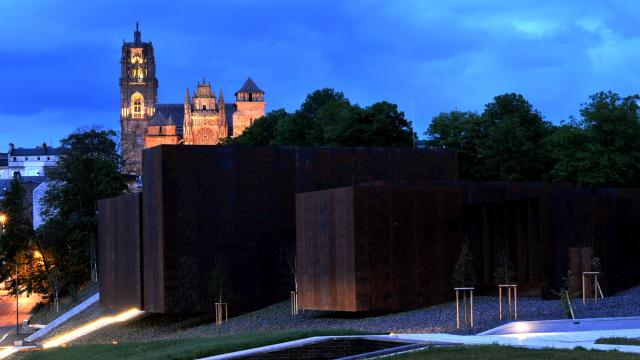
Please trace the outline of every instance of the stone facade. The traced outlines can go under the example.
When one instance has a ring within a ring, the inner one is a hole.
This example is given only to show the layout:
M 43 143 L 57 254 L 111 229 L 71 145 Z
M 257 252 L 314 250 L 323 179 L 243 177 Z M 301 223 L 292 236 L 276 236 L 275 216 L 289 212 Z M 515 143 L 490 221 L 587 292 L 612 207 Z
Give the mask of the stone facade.
M 214 145 L 231 136 L 238 136 L 258 118 L 265 114 L 264 93 L 250 77 L 235 94 L 235 103 L 225 103 L 221 88 L 218 96 L 212 91 L 210 82 L 198 82 L 195 92 L 192 96 L 187 88 L 186 96 L 183 104 L 158 104 L 157 99 L 158 81 L 156 77 L 154 51 L 152 42 L 142 42 L 137 23 L 133 42 L 125 42 L 122 47 L 120 84 L 121 96 L 121 148 L 125 163 L 125 172 L 129 174 L 140 175 L 142 170 L 142 149 L 164 144 Z

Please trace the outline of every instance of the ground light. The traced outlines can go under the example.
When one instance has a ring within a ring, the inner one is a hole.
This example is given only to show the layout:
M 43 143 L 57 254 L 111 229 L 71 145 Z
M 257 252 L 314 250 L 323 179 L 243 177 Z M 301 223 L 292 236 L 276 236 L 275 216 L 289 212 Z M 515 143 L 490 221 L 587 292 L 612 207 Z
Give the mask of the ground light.
M 17 348 L 13 346 L 9 346 L 9 347 L 2 348 L 0 351 L 0 359 L 3 359 L 19 351 L 18 348 Z
M 46 349 L 63 345 L 80 337 L 88 334 L 108 325 L 129 320 L 142 314 L 145 312 L 136 308 L 132 308 L 114 316 L 103 317 L 81 326 L 61 335 L 54 337 L 54 338 L 43 343 L 42 347 Z

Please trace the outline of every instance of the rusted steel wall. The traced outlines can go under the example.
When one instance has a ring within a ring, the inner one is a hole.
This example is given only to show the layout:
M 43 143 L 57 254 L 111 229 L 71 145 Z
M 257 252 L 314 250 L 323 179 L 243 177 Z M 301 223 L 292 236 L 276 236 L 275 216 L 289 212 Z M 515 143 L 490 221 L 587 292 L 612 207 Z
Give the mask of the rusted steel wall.
M 300 307 L 310 309 L 349 311 L 402 310 L 443 302 L 449 299 L 451 287 L 450 277 L 463 238 L 462 189 L 456 186 L 416 186 L 383 184 L 379 183 L 300 194 L 296 195 L 297 213 L 297 254 L 299 273 Z
M 297 194 L 297 250 L 300 284 L 300 304 L 302 308 L 347 311 L 402 310 L 447 301 L 453 297 L 451 275 L 464 237 L 469 239 L 476 269 L 476 287 L 479 294 L 494 294 L 500 280 L 494 275 L 503 251 L 507 252 L 521 294 L 550 297 L 559 289 L 568 270 L 572 270 L 572 290 L 580 291 L 581 271 L 591 271 L 592 257 L 599 257 L 602 263 L 601 284 L 606 295 L 640 284 L 640 263 L 636 260 L 640 250 L 640 192 L 636 189 L 576 189 L 564 184 L 482 182 L 426 182 L 421 184 L 380 183 Z M 349 299 L 345 304 L 340 298 Z
M 230 288 L 226 298 L 232 312 L 243 312 L 286 299 L 293 288 L 291 265 L 294 261 L 295 243 L 295 192 L 311 191 L 385 179 L 422 181 L 455 179 L 457 175 L 456 154 L 451 152 L 411 149 L 300 147 L 206 146 L 158 146 L 144 151 L 143 160 L 144 285 L 145 310 L 155 312 L 197 312 L 210 311 L 217 295 L 211 292 L 215 269 L 223 268 Z
M 302 196 L 296 196 L 296 225 L 297 239 L 303 239 L 307 241 L 297 241 L 297 258 L 299 304 L 314 304 L 316 310 L 332 310 L 337 308 L 346 311 L 360 311 L 362 306 L 357 301 L 356 270 L 356 246 L 354 236 L 354 187 L 346 187 L 328 190 L 306 193 Z
M 113 309 L 143 308 L 142 292 L 143 284 L 141 274 L 141 232 L 140 213 L 141 198 L 140 194 L 130 194 L 98 201 L 98 222 L 99 226 L 98 255 L 100 295 L 100 305 Z

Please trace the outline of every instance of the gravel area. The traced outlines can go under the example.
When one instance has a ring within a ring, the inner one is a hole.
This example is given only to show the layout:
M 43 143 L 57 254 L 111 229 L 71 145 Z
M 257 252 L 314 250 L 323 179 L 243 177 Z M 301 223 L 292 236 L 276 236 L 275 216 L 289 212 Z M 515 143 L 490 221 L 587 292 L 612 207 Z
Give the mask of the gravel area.
M 350 329 L 376 333 L 421 333 L 444 332 L 458 334 L 469 334 L 481 332 L 508 322 L 498 320 L 498 310 L 497 297 L 478 296 L 474 298 L 474 311 L 476 327 L 459 329 L 455 328 L 455 302 L 405 312 L 388 314 L 365 315 L 314 311 L 306 311 L 295 317 L 289 315 L 289 302 L 279 303 L 252 313 L 233 318 L 219 327 L 213 325 L 213 315 L 187 316 L 149 314 L 128 322 L 107 327 L 79 339 L 74 343 L 101 343 L 160 340 L 240 334 L 250 332 L 298 329 Z M 600 301 L 596 305 L 591 302 L 584 306 L 580 298 L 572 299 L 576 318 L 627 316 L 640 316 L 640 286 Z M 519 320 L 564 319 L 564 312 L 559 300 L 542 300 L 538 298 L 523 297 L 519 299 Z

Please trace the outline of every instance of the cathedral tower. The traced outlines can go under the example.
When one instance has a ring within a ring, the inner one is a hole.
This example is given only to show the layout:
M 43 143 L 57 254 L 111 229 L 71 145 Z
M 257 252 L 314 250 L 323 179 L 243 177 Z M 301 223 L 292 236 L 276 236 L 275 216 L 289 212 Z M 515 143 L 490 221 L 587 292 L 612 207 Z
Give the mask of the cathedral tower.
M 157 102 L 157 93 L 158 81 L 157 81 L 153 46 L 151 42 L 142 42 L 137 22 L 133 42 L 124 42 L 122 46 L 121 61 L 120 89 L 121 101 L 121 145 L 122 155 L 125 160 L 125 174 L 141 175 L 142 167 L 142 150 L 145 146 L 145 135 L 150 119 L 154 115 Z
M 251 78 L 248 78 L 239 90 L 235 94 L 236 100 L 235 105 L 236 111 L 233 115 L 232 128 L 232 132 L 231 136 L 235 137 L 241 134 L 244 130 L 252 125 L 253 121 L 265 115 L 264 91 L 259 88 Z
M 228 129 L 227 122 L 224 116 L 224 105 L 220 111 L 220 104 L 216 100 L 216 94 L 212 92 L 211 85 L 203 80 L 202 84 L 198 82 L 197 87 L 192 99 L 190 97 L 188 89 L 186 94 L 184 106 L 185 111 L 184 116 L 184 125 L 183 130 L 184 144 L 189 145 L 214 145 L 220 143 L 223 139 L 227 137 Z

